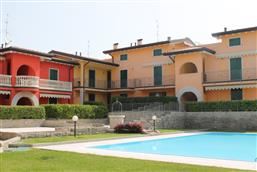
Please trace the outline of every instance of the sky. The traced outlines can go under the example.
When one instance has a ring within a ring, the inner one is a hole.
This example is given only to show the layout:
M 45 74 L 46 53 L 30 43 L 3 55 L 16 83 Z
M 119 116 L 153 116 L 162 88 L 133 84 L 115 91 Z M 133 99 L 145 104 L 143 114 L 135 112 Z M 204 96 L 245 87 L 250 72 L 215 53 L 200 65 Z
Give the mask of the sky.
M 87 56 L 95 58 L 107 58 L 101 51 L 112 49 L 113 43 L 119 43 L 119 47 L 126 47 L 133 43 L 138 39 L 142 38 L 144 43 L 148 43 L 166 40 L 169 35 L 173 39 L 188 37 L 198 44 L 205 44 L 217 41 L 211 34 L 222 31 L 226 27 L 230 30 L 248 27 L 257 26 L 257 0 L 147 0 L 75 0 L 71 1 L 65 0 L 0 0 L 0 16 L 1 44 L 7 39 L 11 41 L 10 45 L 47 52 L 53 49 L 70 53 L 81 52 L 83 56 Z M 8 22 L 6 35 L 6 21 Z

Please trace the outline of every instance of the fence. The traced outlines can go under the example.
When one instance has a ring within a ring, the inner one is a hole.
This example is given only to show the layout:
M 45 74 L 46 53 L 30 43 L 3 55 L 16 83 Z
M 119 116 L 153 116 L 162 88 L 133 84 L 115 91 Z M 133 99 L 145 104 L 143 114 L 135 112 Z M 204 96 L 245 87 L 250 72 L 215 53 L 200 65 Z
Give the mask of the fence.
M 123 103 L 121 106 L 117 104 L 112 107 L 112 112 L 125 111 L 132 111 L 136 112 L 141 111 L 179 111 L 179 104 L 178 102 L 162 103 L 157 102 L 155 103 Z

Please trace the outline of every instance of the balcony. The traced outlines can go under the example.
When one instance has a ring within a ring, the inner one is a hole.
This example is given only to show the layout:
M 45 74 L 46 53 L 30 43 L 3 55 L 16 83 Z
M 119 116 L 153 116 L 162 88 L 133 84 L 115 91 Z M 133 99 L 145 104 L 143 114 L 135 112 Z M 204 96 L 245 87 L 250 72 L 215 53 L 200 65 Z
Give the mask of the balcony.
M 70 82 L 58 81 L 52 80 L 40 79 L 39 84 L 40 89 L 54 90 L 65 91 L 72 91 L 72 83 Z
M 11 76 L 10 75 L 6 75 L 0 74 L 0 86 L 5 86 L 10 87 L 11 85 Z
M 37 88 L 50 90 L 67 91 L 72 91 L 72 84 L 71 82 L 67 82 L 51 80 L 43 79 L 39 79 L 39 77 L 33 76 L 16 76 L 16 87 L 22 87 Z M 1 80 L 1 75 L 0 77 L 0 82 Z
M 257 69 L 255 68 L 244 68 L 246 69 L 238 70 L 234 70 L 230 71 L 230 70 L 221 71 L 205 72 L 203 76 L 203 82 L 206 83 L 224 82 L 244 81 L 255 80 L 257 80 Z
M 32 88 L 40 86 L 39 85 L 39 77 L 33 76 L 16 76 L 16 85 L 14 86 L 19 87 L 32 87 Z
M 151 77 L 145 78 L 140 78 L 124 80 L 115 80 L 108 82 L 105 80 L 89 80 L 87 79 L 82 87 L 88 88 L 103 89 L 130 89 L 137 88 L 152 87 L 156 87 L 171 86 L 175 85 L 175 83 L 174 76 L 164 76 L 161 78 L 155 78 L 155 79 Z M 76 80 L 75 78 L 75 87 L 80 87 L 80 83 L 77 78 Z

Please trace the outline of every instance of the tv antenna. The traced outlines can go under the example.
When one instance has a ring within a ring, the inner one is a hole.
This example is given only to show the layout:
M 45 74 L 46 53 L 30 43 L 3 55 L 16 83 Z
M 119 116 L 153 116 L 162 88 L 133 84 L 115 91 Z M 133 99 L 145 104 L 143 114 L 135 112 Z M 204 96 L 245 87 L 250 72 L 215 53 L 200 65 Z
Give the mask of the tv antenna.
M 87 47 L 87 55 L 89 58 L 90 52 L 90 40 L 88 40 Z
M 9 25 L 9 16 L 7 13 L 5 23 L 6 28 L 5 26 L 5 37 L 4 46 L 7 47 L 8 47 L 11 42 L 12 42 L 9 38 L 8 23 Z
M 157 43 L 159 40 L 159 22 L 160 21 L 156 20 L 156 37 Z

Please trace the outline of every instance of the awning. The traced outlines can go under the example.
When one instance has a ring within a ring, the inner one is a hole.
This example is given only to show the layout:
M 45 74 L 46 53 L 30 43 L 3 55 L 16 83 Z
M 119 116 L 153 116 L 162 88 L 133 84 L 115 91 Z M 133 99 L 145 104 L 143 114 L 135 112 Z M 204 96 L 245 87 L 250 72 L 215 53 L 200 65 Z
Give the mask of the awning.
M 66 95 L 54 94 L 40 94 L 40 97 L 45 98 L 58 98 L 69 99 L 72 97 L 70 95 Z
M 227 90 L 236 89 L 251 88 L 257 88 L 257 84 L 248 84 L 244 85 L 237 85 L 221 86 L 206 86 L 205 89 L 206 91 L 215 90 Z
M 0 90 L 0 94 L 5 95 L 10 95 L 10 91 L 4 91 Z

